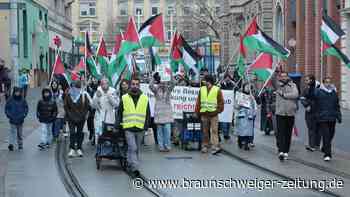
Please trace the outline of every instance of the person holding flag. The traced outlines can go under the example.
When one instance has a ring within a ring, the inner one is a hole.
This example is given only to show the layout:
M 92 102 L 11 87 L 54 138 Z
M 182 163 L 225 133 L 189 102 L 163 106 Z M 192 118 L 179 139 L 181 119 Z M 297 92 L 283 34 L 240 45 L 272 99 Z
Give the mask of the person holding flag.
M 220 150 L 219 144 L 218 125 L 218 114 L 224 111 L 224 102 L 223 95 L 221 90 L 218 86 L 214 85 L 214 77 L 210 75 L 206 75 L 204 78 L 206 85 L 201 87 L 196 102 L 195 111 L 198 116 L 200 116 L 202 122 L 203 132 L 202 149 L 202 153 L 207 153 L 209 145 L 209 135 L 210 137 L 210 142 L 212 146 L 212 154 L 217 154 Z
M 273 75 L 272 79 L 272 84 L 275 90 L 276 100 L 276 110 L 275 112 L 276 116 L 277 132 L 276 134 L 277 146 L 279 154 L 278 158 L 282 161 L 287 159 L 290 148 L 291 140 L 292 133 L 295 121 L 295 115 L 297 111 L 297 101 L 299 94 L 296 84 L 290 79 L 286 71 L 281 71 L 277 80 L 276 74 Z

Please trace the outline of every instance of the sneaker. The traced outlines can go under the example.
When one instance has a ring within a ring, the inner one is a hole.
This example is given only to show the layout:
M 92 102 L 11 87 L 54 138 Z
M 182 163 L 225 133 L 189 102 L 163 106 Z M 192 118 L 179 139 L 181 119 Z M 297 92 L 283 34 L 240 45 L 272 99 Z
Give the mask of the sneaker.
M 8 147 L 9 151 L 14 151 L 14 147 L 11 143 Z
M 43 143 L 40 143 L 38 146 L 40 150 L 44 150 L 46 147 L 47 146 Z
M 203 147 L 201 150 L 202 153 L 207 153 L 208 151 L 207 147 Z
M 304 147 L 307 148 L 305 149 L 311 152 L 314 152 L 316 149 L 309 146 Z
M 63 132 L 63 136 L 66 137 L 70 136 L 69 135 L 68 132 Z
M 278 157 L 280 161 L 284 161 L 284 153 L 282 152 L 280 152 Z
M 170 152 L 171 150 L 171 148 L 167 147 L 165 148 L 165 152 Z
M 230 140 L 231 137 L 229 136 L 224 136 L 225 141 L 226 140 Z
M 324 161 L 330 161 L 331 159 L 331 157 L 327 156 L 325 158 L 324 156 Z
M 250 146 L 248 147 L 254 148 L 256 146 L 254 145 L 256 144 L 252 143 L 247 144 Z
M 288 158 L 288 153 L 284 153 L 283 156 L 284 156 L 284 160 L 287 160 Z
M 76 156 L 76 151 L 74 149 L 70 149 L 69 154 L 68 152 L 68 157 L 70 157 L 71 158 Z
M 50 144 L 48 143 L 44 145 L 46 146 L 45 147 L 49 149 L 50 148 Z
M 215 155 L 221 151 L 221 149 L 219 148 L 214 148 L 211 152 L 212 155 Z
M 77 153 L 77 154 L 79 157 L 83 157 L 83 153 L 80 148 L 79 150 L 78 148 Z
M 23 150 L 23 145 L 19 145 L 18 148 L 19 150 Z

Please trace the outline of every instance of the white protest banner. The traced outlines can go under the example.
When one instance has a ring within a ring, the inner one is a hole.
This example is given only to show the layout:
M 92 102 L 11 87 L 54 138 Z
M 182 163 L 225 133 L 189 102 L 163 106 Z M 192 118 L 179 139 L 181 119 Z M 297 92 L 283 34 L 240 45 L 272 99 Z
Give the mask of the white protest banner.
M 176 86 L 172 92 L 172 96 L 171 100 L 173 112 L 173 117 L 176 119 L 182 119 L 183 112 L 194 112 L 195 108 L 196 100 L 199 92 L 199 88 L 188 87 L 182 86 Z M 219 118 L 220 122 L 232 122 L 233 109 L 234 97 L 234 92 L 227 90 L 223 90 L 224 101 L 225 103 L 224 110 L 220 115 L 219 113 Z M 155 98 L 153 94 L 148 87 L 148 84 L 141 84 L 141 88 L 142 92 L 148 96 L 151 110 L 152 117 L 154 114 L 154 110 Z

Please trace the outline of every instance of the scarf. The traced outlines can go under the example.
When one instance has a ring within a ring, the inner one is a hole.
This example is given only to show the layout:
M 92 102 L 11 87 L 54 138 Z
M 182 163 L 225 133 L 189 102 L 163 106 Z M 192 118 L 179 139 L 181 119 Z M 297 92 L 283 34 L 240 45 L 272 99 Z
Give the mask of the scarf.
M 69 90 L 69 94 L 74 103 L 77 103 L 80 98 L 81 94 L 81 89 L 79 89 L 74 87 Z

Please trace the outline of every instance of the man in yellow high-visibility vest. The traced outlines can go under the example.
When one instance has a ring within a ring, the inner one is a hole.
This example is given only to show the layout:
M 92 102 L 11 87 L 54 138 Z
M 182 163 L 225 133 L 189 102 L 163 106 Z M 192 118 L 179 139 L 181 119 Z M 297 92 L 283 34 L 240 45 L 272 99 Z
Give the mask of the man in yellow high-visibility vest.
M 128 171 L 134 176 L 138 176 L 139 173 L 138 170 L 140 158 L 139 158 L 142 140 L 144 136 L 144 131 L 148 130 L 150 123 L 150 110 L 148 98 L 146 95 L 144 95 L 140 89 L 140 80 L 136 78 L 133 78 L 130 83 L 130 88 L 127 94 L 123 95 L 120 103 L 116 119 L 116 128 L 124 130 L 128 146 L 127 157 L 128 167 Z
M 203 132 L 202 149 L 202 153 L 207 153 L 209 146 L 209 134 L 210 136 L 210 142 L 212 146 L 212 154 L 215 154 L 220 151 L 219 143 L 218 124 L 218 114 L 224 111 L 224 100 L 222 92 L 218 86 L 214 85 L 214 79 L 210 74 L 204 77 L 206 85 L 201 87 L 197 99 L 196 104 L 195 111 L 201 118 Z

